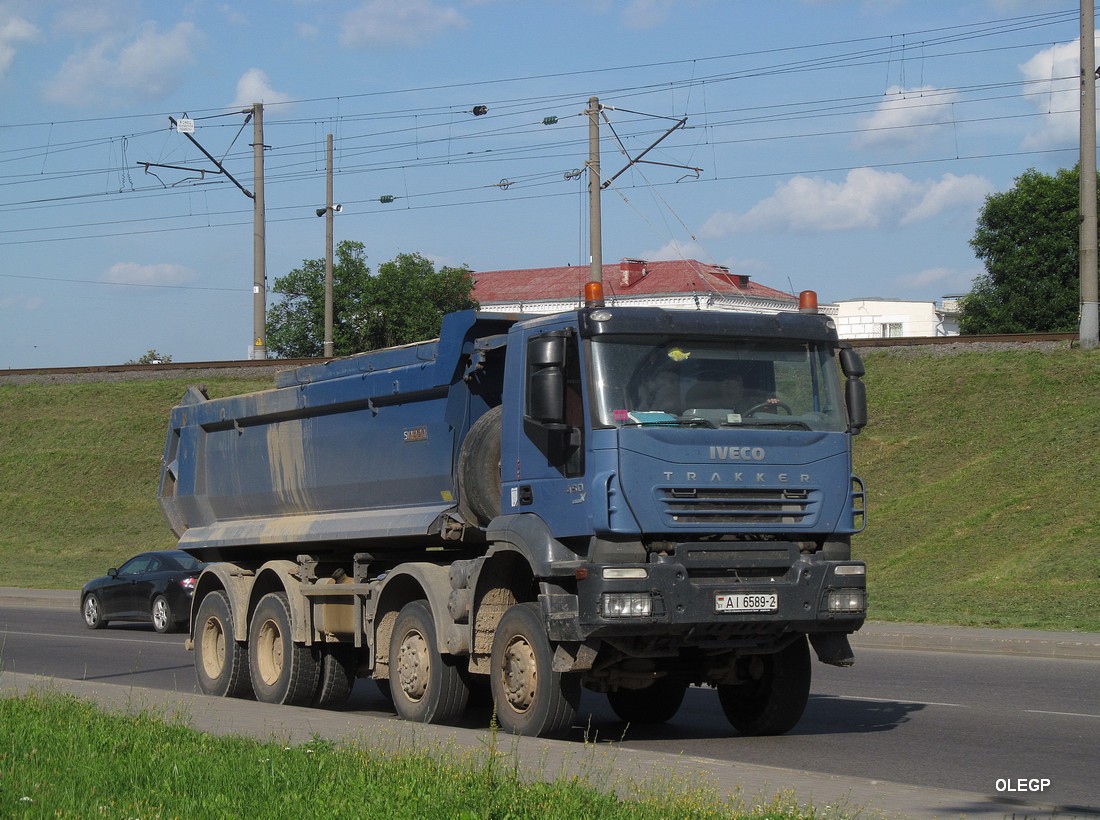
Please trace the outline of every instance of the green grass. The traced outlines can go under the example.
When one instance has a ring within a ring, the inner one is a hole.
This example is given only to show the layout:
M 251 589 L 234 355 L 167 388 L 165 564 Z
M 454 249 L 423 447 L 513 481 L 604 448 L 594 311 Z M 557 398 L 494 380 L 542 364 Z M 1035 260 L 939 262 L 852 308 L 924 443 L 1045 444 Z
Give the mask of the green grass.
M 11 818 L 249 818 L 358 817 L 417 818 L 735 818 L 814 818 L 822 815 L 780 794 L 747 805 L 741 795 L 722 795 L 703 782 L 680 783 L 658 777 L 640 786 L 608 782 L 631 792 L 625 798 L 570 775 L 546 783 L 523 776 L 516 757 L 490 745 L 475 754 L 407 748 L 384 752 L 319 739 L 295 746 L 236 737 L 217 737 L 191 729 L 179 718 L 148 713 L 109 714 L 72 697 L 48 692 L 0 699 L 0 816 Z
M 856 441 L 855 468 L 868 485 L 870 515 L 867 531 L 858 540 L 857 553 L 868 562 L 872 618 L 969 625 L 1100 631 L 1100 564 L 1095 555 L 1100 542 L 1100 352 L 1068 350 L 901 357 L 877 352 L 867 356 L 871 424 Z
M 6 557 L 0 570 L 0 586 L 47 588 L 76 588 L 139 551 L 172 547 L 176 543 L 161 514 L 156 497 L 169 409 L 178 403 L 190 382 L 170 379 L 159 381 L 105 382 L 63 384 L 0 385 L 0 553 Z M 211 396 L 222 396 L 269 388 L 272 380 L 207 380 Z
M 1100 631 L 1100 562 L 1096 558 L 1100 537 L 1100 351 L 1063 350 L 1038 352 L 1016 351 L 905 356 L 875 350 L 866 354 L 870 425 L 856 440 L 855 467 L 868 486 L 869 525 L 855 540 L 855 555 L 868 560 L 872 618 L 950 624 Z M 0 386 L 0 555 L 0 586 L 75 588 L 139 551 L 174 544 L 155 499 L 168 412 L 187 388 L 186 379 L 160 381 Z M 212 396 L 268 388 L 270 380 L 209 380 Z

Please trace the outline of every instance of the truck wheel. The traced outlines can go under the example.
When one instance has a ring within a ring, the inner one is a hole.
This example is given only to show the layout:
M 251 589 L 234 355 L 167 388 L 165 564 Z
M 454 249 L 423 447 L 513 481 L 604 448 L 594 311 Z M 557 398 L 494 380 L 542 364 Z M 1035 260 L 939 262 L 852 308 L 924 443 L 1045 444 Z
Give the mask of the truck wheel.
M 463 443 L 458 461 L 457 474 L 460 510 L 469 523 L 484 526 L 501 513 L 501 470 L 500 466 L 502 421 L 503 406 L 497 406 L 489 410 L 473 424 Z
M 176 625 L 174 620 L 172 611 L 167 599 L 164 595 L 158 595 L 154 600 L 151 607 L 151 618 L 155 631 L 159 633 L 168 633 L 173 631 Z
M 320 648 L 320 671 L 317 688 L 311 705 L 319 708 L 332 709 L 340 709 L 346 702 L 354 685 L 355 671 L 351 648 L 337 644 L 331 645 L 322 644 Z
M 570 730 L 580 701 L 581 689 L 580 678 L 575 674 L 564 674 L 553 670 L 553 653 L 538 603 L 527 602 L 512 606 L 503 615 L 496 629 L 492 646 L 490 681 L 499 724 L 507 732 L 520 735 L 549 737 L 565 735 Z
M 222 590 L 208 594 L 202 601 L 196 614 L 194 632 L 194 662 L 199 689 L 205 694 L 229 697 L 250 697 L 252 693 L 246 646 L 236 643 L 232 634 L 232 615 L 228 597 Z
M 401 610 L 395 622 L 390 645 L 389 664 L 390 675 L 389 682 L 394 708 L 400 717 L 409 721 L 438 724 L 450 722 L 462 714 L 467 704 L 469 692 L 457 665 L 442 656 L 438 649 L 435 626 L 430 608 L 424 601 L 418 600 L 409 603 Z
M 727 719 L 741 734 L 755 736 L 783 734 L 795 726 L 803 714 L 809 695 L 811 676 L 811 666 L 808 646 L 803 636 L 778 653 L 749 658 L 749 678 L 742 683 L 718 685 L 717 689 L 720 702 Z
M 621 721 L 636 725 L 652 725 L 664 723 L 672 719 L 680 708 L 687 688 L 687 682 L 676 678 L 665 677 L 657 679 L 646 689 L 622 689 L 607 692 L 609 704 Z
M 263 702 L 291 705 L 309 705 L 316 691 L 321 666 L 312 649 L 292 640 L 290 609 L 286 592 L 272 592 L 262 597 L 253 614 L 249 630 L 249 661 L 252 683 L 257 699 Z
M 90 594 L 85 597 L 82 606 L 82 613 L 85 624 L 89 629 L 101 629 L 107 626 L 108 622 L 103 616 L 103 612 L 100 600 L 95 594 Z

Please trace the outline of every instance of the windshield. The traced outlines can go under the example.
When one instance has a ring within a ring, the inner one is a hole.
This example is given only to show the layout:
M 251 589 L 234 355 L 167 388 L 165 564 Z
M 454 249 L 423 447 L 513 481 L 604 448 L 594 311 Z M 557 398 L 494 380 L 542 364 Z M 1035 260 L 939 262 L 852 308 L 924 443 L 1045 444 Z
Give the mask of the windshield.
M 836 364 L 828 349 L 813 343 L 778 340 L 699 339 L 626 335 L 597 337 L 591 343 L 598 423 L 615 426 L 656 424 L 689 427 L 773 426 L 824 431 L 843 431 L 847 428 Z

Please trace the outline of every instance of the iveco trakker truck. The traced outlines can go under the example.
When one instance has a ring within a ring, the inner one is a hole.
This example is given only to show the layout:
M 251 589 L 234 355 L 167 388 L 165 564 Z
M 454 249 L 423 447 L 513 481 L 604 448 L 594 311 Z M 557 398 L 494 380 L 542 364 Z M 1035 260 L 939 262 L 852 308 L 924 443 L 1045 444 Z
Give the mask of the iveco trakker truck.
M 797 724 L 809 696 L 811 646 L 820 661 L 845 667 L 854 661 L 847 638 L 866 618 L 865 565 L 851 557 L 851 536 L 864 525 L 864 491 L 852 470 L 851 439 L 867 421 L 862 363 L 827 316 L 809 310 L 768 315 L 597 305 L 540 317 L 467 311 L 446 316 L 437 340 L 300 366 L 278 374 L 273 390 L 210 400 L 203 388 L 191 388 L 171 414 L 159 491 L 160 503 L 182 549 L 209 563 L 195 586 L 188 643 L 202 692 L 278 703 L 332 707 L 344 702 L 356 678 L 374 678 L 403 719 L 442 724 L 459 718 L 473 691 L 491 695 L 500 727 L 524 735 L 563 735 L 572 727 L 583 687 L 606 695 L 617 716 L 634 724 L 672 719 L 690 685 L 710 686 L 731 726 L 746 734 L 781 734 Z

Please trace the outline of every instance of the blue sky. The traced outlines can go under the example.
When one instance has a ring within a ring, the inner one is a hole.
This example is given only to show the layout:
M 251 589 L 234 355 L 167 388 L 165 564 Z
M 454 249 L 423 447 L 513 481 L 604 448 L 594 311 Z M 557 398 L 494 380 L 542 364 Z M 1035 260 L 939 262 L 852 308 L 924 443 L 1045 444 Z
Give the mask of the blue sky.
M 154 348 L 178 361 L 245 359 L 252 336 L 252 201 L 169 124 L 186 113 L 196 120 L 195 138 L 248 190 L 253 190 L 252 131 L 241 110 L 264 102 L 268 284 L 323 251 L 326 133 L 335 135 L 335 238 L 363 241 L 372 268 L 406 251 L 477 270 L 588 264 L 586 180 L 569 172 L 586 167 L 588 97 L 608 106 L 600 150 L 604 179 L 635 157 L 682 117 L 688 120 L 645 158 L 658 162 L 628 168 L 603 194 L 603 260 L 693 258 L 724 265 L 782 290 L 816 289 L 823 301 L 874 296 L 927 301 L 966 291 L 981 268 L 968 245 L 982 201 L 1030 167 L 1049 172 L 1077 163 L 1078 5 L 1071 2 L 920 0 L 630 0 L 549 1 L 465 0 L 212 2 L 0 0 L 0 369 L 120 363 Z

